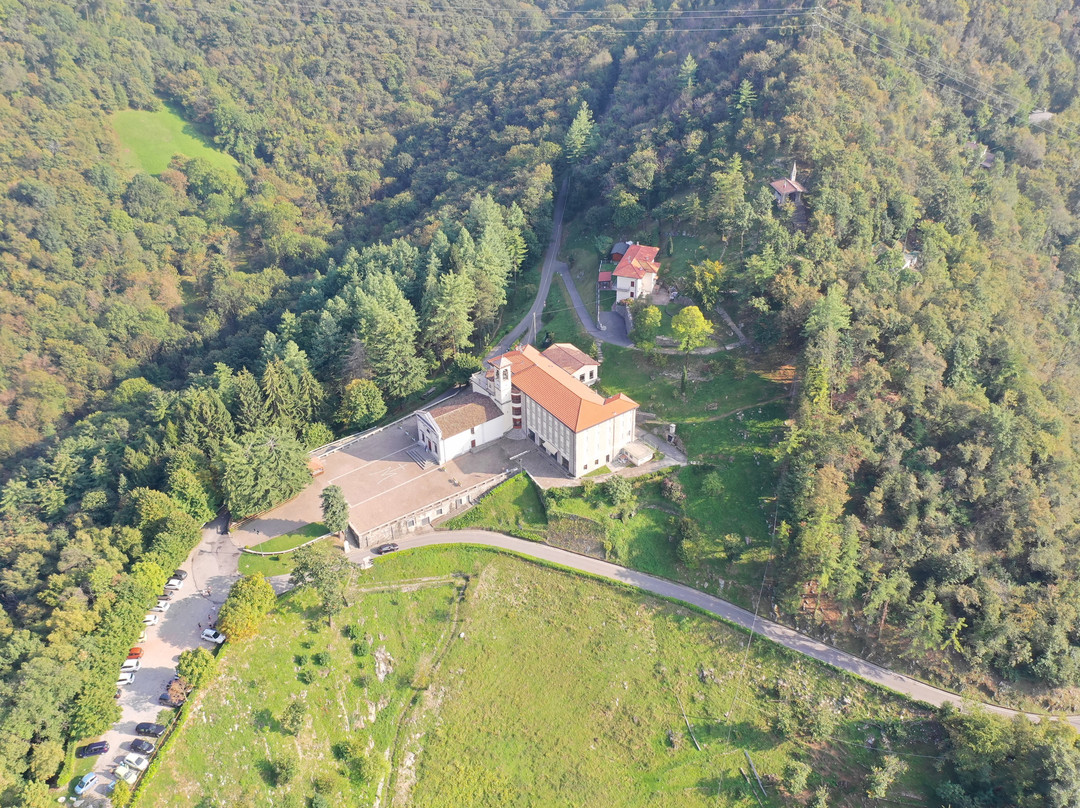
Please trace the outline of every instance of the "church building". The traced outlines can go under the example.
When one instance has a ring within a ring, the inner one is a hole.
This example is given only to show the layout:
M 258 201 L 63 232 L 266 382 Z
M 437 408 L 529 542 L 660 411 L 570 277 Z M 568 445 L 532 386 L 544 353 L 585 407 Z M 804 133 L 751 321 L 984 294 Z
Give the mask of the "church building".
M 416 412 L 419 441 L 441 464 L 471 449 L 504 436 L 526 438 L 540 448 L 574 478 L 612 462 L 635 438 L 635 421 L 638 404 L 624 394 L 604 398 L 589 387 L 597 378 L 598 362 L 569 344 L 554 344 L 542 353 L 529 344 L 488 360 L 485 369 L 472 377 L 471 390 L 428 410 Z

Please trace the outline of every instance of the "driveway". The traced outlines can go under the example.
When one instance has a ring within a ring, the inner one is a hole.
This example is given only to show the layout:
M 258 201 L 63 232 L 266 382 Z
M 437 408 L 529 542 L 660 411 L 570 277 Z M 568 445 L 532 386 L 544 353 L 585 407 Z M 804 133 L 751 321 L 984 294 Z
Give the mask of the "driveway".
M 538 559 L 635 587 L 649 593 L 690 604 L 794 651 L 919 701 L 938 706 L 948 703 L 962 709 L 972 703 L 957 694 L 933 686 L 906 675 L 889 670 L 799 633 L 787 627 L 761 617 L 733 604 L 685 585 L 548 545 L 516 538 L 495 532 L 479 530 L 431 532 L 401 539 L 398 543 L 402 549 L 443 544 L 476 544 L 503 549 L 524 556 Z M 1022 715 L 1036 722 L 1049 716 L 1027 713 L 982 702 L 985 710 L 1006 717 Z M 360 562 L 369 554 L 355 550 L 349 556 L 351 561 Z M 1080 716 L 1070 716 L 1065 719 L 1075 727 L 1080 728 Z M 379 563 L 393 563 L 392 556 Z
M 137 737 L 134 727 L 141 722 L 153 722 L 162 708 L 157 701 L 172 678 L 181 652 L 201 645 L 212 649 L 211 644 L 200 641 L 201 631 L 212 623 L 234 580 L 238 577 L 237 566 L 239 553 L 222 531 L 224 522 L 219 518 L 204 528 L 202 541 L 181 568 L 189 573 L 182 589 L 173 599 L 169 611 L 160 616 L 159 623 L 146 629 L 146 640 L 137 644 L 143 649 L 142 666 L 131 685 L 121 688 L 122 718 L 100 738 L 110 744 L 110 752 L 98 758 L 94 770 L 108 775 L 130 750 L 130 742 Z M 105 786 L 113 780 L 110 775 L 93 790 L 103 795 Z

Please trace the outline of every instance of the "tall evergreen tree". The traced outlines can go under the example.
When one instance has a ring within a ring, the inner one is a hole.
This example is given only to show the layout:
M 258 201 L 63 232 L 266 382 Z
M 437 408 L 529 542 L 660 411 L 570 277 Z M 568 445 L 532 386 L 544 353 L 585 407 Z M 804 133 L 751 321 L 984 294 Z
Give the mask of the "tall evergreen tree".
M 321 501 L 323 521 L 329 531 L 341 535 L 349 525 L 349 507 L 341 487 L 336 485 L 329 485 L 321 491 Z
M 581 161 L 591 150 L 594 144 L 593 134 L 594 124 L 592 113 L 587 102 L 583 100 L 572 122 L 566 133 L 563 144 L 565 158 L 571 164 L 575 164 Z
M 312 480 L 307 465 L 307 455 L 302 446 L 290 432 L 279 428 L 259 430 L 242 436 L 235 441 L 227 441 L 221 455 L 222 479 L 226 505 L 234 518 L 243 518 L 263 511 L 298 494 Z

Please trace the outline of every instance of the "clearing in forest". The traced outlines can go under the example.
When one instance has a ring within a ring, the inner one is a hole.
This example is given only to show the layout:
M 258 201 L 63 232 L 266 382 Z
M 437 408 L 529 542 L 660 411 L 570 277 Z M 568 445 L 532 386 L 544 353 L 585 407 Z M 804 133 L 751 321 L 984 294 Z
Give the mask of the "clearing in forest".
M 156 111 L 128 109 L 118 111 L 109 117 L 118 139 L 121 159 L 135 172 L 143 172 L 153 175 L 159 174 L 167 168 L 174 155 L 180 154 L 188 158 L 202 157 L 216 167 L 235 169 L 239 163 L 230 155 L 217 149 L 172 107 L 164 106 Z

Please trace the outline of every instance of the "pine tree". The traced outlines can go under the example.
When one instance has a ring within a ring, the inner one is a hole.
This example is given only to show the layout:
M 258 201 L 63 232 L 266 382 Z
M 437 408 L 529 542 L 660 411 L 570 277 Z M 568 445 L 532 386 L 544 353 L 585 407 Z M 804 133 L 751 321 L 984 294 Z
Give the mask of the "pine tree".
M 306 453 L 301 445 L 292 434 L 279 428 L 274 430 L 261 430 L 244 435 L 236 441 L 227 441 L 221 455 L 221 463 L 223 468 L 222 481 L 226 504 L 234 518 L 243 518 L 263 511 L 298 494 L 311 480 Z
M 345 387 L 337 414 L 337 421 L 349 429 L 362 429 L 372 425 L 384 416 L 387 410 L 381 393 L 376 385 L 368 379 L 354 379 Z
M 593 134 L 594 124 L 592 114 L 587 102 L 582 101 L 577 113 L 566 133 L 564 140 L 564 154 L 569 164 L 576 164 L 591 150 L 594 144 Z
M 678 72 L 678 78 L 681 89 L 690 90 L 694 87 L 696 74 L 698 65 L 692 54 L 688 53 L 681 66 Z
M 322 490 L 321 499 L 323 522 L 329 531 L 338 534 L 344 533 L 349 523 L 349 507 L 341 488 L 336 485 L 330 485 Z
M 240 433 L 252 432 L 268 425 L 270 420 L 263 395 L 258 383 L 253 374 L 245 368 L 235 375 L 233 386 L 235 397 L 235 421 Z
M 428 318 L 424 337 L 427 344 L 431 346 L 439 360 L 444 363 L 460 351 L 473 346 L 470 338 L 473 328 L 469 313 L 473 288 L 468 279 L 456 273 L 450 273 L 440 277 L 437 282 L 437 287 Z

